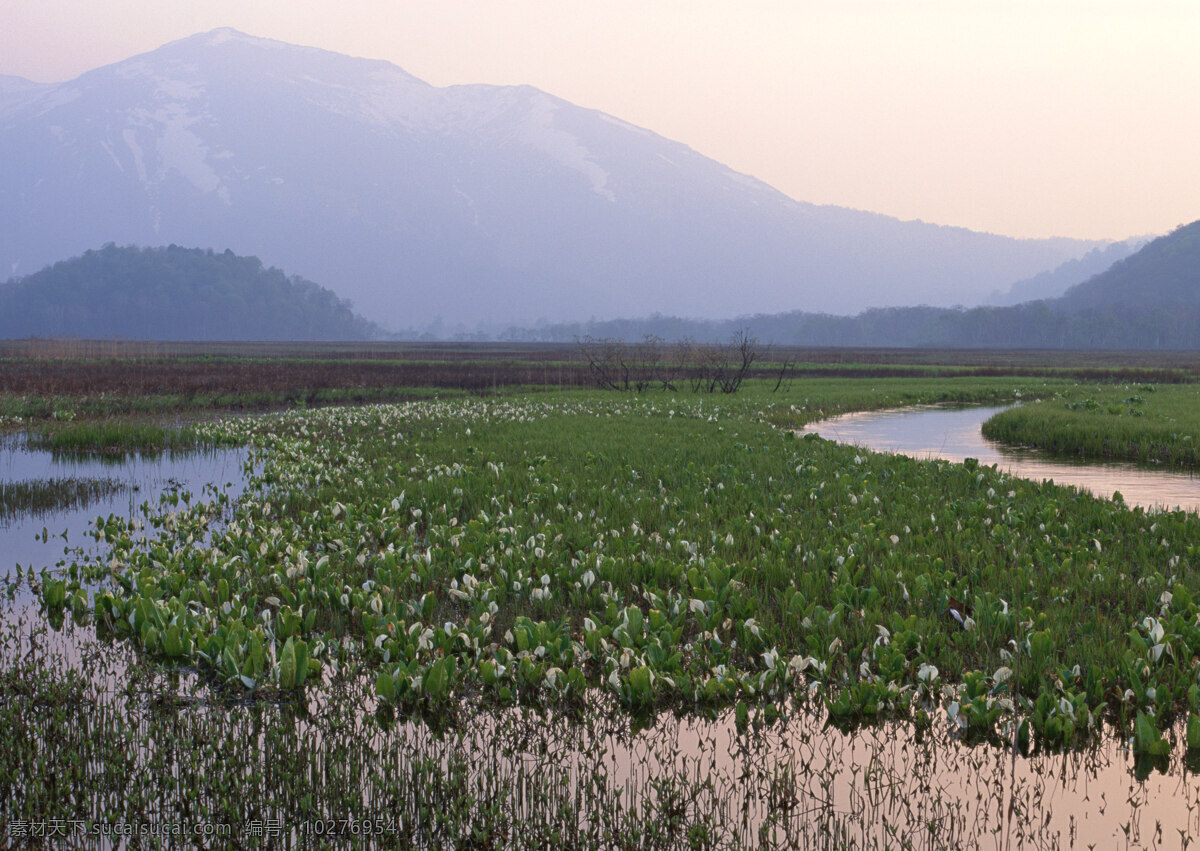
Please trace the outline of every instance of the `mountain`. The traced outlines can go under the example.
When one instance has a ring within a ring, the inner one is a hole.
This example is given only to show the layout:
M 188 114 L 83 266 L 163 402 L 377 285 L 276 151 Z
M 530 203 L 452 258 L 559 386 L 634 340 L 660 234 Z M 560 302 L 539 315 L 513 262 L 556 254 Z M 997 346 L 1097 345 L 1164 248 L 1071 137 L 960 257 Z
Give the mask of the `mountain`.
M 47 85 L 34 82 L 18 76 L 0 75 L 0 99 L 6 99 L 12 96 L 33 92 L 47 87 Z
M 151 249 L 110 245 L 0 285 L 0 338 L 35 336 L 183 340 L 361 340 L 380 336 L 380 329 L 358 316 L 331 291 L 298 277 L 288 277 L 277 268 L 265 268 L 258 258 L 175 246 Z
M 1132 238 L 1093 249 L 1081 257 L 1066 261 L 1054 269 L 1014 283 L 1005 292 L 995 291 L 987 302 L 992 305 L 1009 306 L 1033 300 L 1056 298 L 1062 295 L 1071 287 L 1105 271 L 1115 263 L 1132 254 L 1146 244 L 1149 238 Z
M 1063 239 L 1021 240 L 798 201 L 647 130 L 528 87 L 431 86 L 391 64 L 285 44 L 222 29 L 184 39 L 57 85 L 11 83 L 0 95 L 0 268 L 19 275 L 106 242 L 224 247 L 309 275 L 350 298 L 372 319 L 395 329 L 431 322 L 527 322 L 667 311 L 704 318 L 796 309 L 841 313 L 896 303 L 977 304 L 998 288 L 1077 258 L 1100 243 Z
M 1106 271 L 1070 288 L 1057 303 L 1062 309 L 1072 312 L 1101 309 L 1112 309 L 1137 312 L 1163 309 L 1172 310 L 1179 309 L 1200 310 L 1200 221 L 1196 221 L 1150 242 L 1134 254 L 1116 263 Z
M 741 330 L 769 344 L 820 346 L 960 348 L 1111 349 L 1200 350 L 1200 224 L 1200 220 L 1152 241 L 1103 272 L 1071 288 L 1059 298 L 1034 300 L 1014 305 L 953 309 L 925 307 L 897 307 L 867 310 L 853 317 L 800 312 L 748 315 L 722 320 L 698 320 L 659 315 L 646 318 L 551 324 L 533 328 L 512 327 L 499 336 L 505 340 L 567 342 L 587 336 L 636 340 L 648 334 L 670 340 L 725 341 Z

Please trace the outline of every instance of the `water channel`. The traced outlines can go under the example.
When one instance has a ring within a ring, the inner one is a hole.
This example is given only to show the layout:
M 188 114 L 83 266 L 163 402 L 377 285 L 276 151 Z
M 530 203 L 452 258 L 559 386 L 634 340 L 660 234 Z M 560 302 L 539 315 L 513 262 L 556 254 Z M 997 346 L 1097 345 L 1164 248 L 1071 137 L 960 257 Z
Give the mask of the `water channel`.
M 809 424 L 802 433 L 814 433 L 833 441 L 918 458 L 938 458 L 960 462 L 970 457 L 1031 481 L 1051 479 L 1056 483 L 1084 489 L 1099 497 L 1110 498 L 1119 491 L 1127 505 L 1167 509 L 1181 508 L 1193 512 L 1200 511 L 1200 478 L 1187 472 L 1115 462 L 1074 461 L 1046 455 L 1035 450 L 1007 447 L 982 437 L 982 423 L 1008 406 L 952 409 L 935 407 L 920 407 L 848 414 Z

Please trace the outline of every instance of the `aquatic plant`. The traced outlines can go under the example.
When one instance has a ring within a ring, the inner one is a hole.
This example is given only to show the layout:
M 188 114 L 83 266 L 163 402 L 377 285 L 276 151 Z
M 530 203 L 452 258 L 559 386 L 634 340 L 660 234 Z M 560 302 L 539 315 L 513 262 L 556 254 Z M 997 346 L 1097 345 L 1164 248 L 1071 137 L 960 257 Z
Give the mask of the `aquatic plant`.
M 10 482 L 0 482 L 0 523 L 24 516 L 34 517 L 51 512 L 81 507 L 129 489 L 127 483 L 109 478 L 69 478 L 40 479 Z

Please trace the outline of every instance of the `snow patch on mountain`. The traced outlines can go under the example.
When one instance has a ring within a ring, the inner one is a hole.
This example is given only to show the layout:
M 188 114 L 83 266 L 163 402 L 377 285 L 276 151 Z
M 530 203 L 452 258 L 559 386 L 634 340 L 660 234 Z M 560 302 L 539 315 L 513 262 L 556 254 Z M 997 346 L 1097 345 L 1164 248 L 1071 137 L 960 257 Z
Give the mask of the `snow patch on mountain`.
M 607 187 L 609 174 L 593 160 L 588 150 L 577 137 L 555 127 L 554 114 L 558 108 L 558 102 L 544 93 L 533 98 L 529 115 L 530 120 L 522 126 L 519 137 L 524 142 L 550 156 L 563 165 L 580 172 L 587 178 L 594 193 L 612 202 L 616 202 L 616 196 Z
M 216 190 L 222 181 L 207 160 L 209 148 L 189 127 L 199 120 L 191 115 L 179 104 L 172 104 L 157 112 L 156 117 L 162 128 L 157 143 L 157 150 L 160 160 L 159 180 L 172 170 L 179 173 L 201 192 L 206 193 Z
M 273 40 L 251 36 L 229 27 L 215 30 L 208 34 L 206 44 L 211 47 L 220 46 L 232 42 L 239 42 L 253 45 L 257 47 L 272 48 L 282 47 L 285 43 Z
M 137 129 L 128 127 L 122 130 L 122 137 L 130 151 L 140 183 L 144 186 L 148 186 L 150 182 L 146 168 L 144 156 L 137 138 Z

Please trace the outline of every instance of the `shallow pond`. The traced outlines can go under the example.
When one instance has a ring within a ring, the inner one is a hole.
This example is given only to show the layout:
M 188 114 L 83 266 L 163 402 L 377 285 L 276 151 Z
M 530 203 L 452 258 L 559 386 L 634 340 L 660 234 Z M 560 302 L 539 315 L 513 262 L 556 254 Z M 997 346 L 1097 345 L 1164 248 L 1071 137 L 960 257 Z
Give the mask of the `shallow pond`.
M 1057 484 L 1075 486 L 1107 499 L 1119 490 L 1126 504 L 1152 508 L 1200 510 L 1200 478 L 1189 473 L 1116 462 L 1074 462 L 1033 450 L 1008 447 L 986 439 L 981 432 L 982 423 L 1008 406 L 955 409 L 925 407 L 854 413 L 809 424 L 801 433 L 815 433 L 825 438 L 878 451 L 898 453 L 917 458 L 939 458 L 960 462 L 969 457 L 1026 479 L 1039 480 L 1051 479 Z
M 50 508 L 14 505 L 0 515 L 0 579 L 11 574 L 19 564 L 22 571 L 57 566 L 71 550 L 92 543 L 86 534 L 94 519 L 115 514 L 130 519 L 138 519 L 143 502 L 155 507 L 164 493 L 190 493 L 193 501 L 213 497 L 205 489 L 218 488 L 235 500 L 243 490 L 245 480 L 243 469 L 249 451 L 243 448 L 124 455 L 116 458 L 62 454 L 31 448 L 23 434 L 0 437 L 0 489 L 40 484 L 42 490 L 50 492 Z M 81 498 L 56 498 L 53 492 L 68 492 L 74 483 L 91 484 Z

